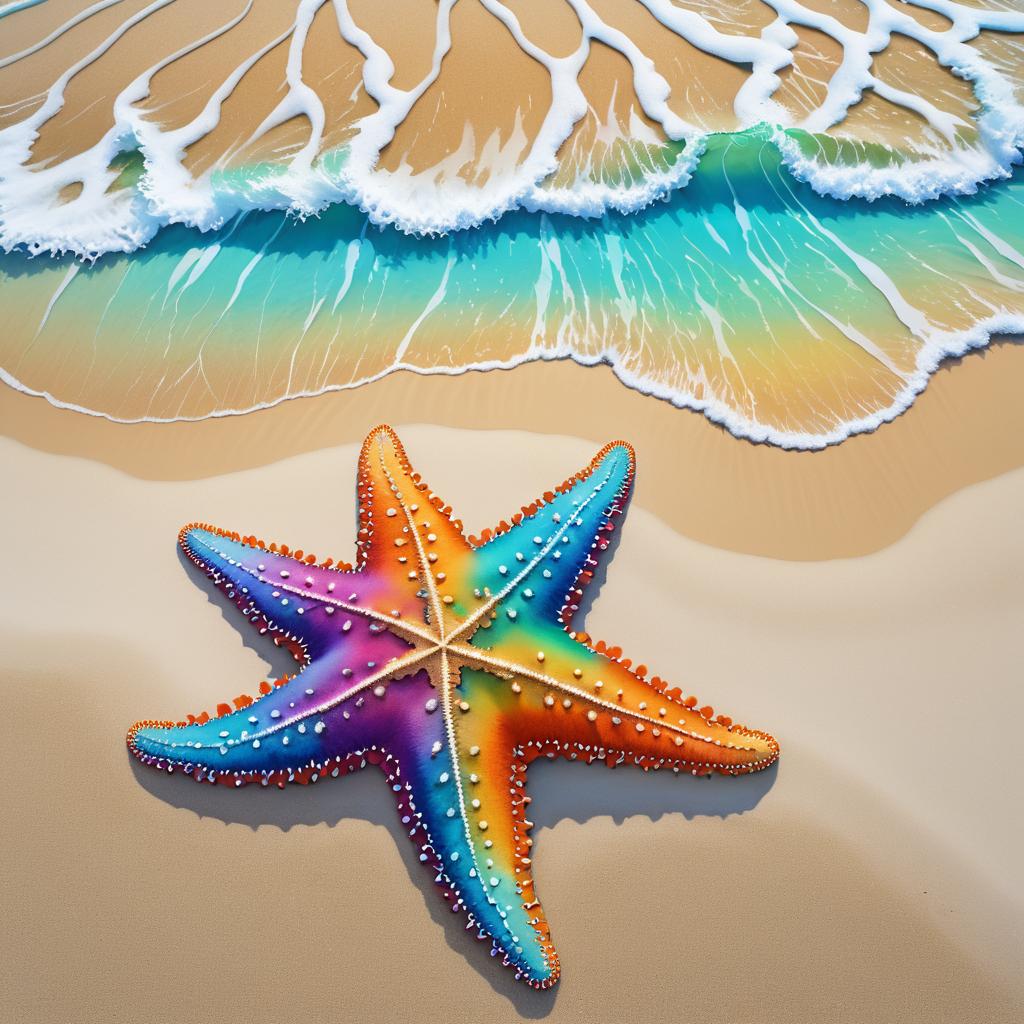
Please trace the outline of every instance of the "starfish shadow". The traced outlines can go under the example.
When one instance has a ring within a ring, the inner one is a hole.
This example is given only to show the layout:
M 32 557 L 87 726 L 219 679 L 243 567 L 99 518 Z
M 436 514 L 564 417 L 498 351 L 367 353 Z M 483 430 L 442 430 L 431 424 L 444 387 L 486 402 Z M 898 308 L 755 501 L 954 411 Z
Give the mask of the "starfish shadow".
M 611 532 L 607 550 L 601 558 L 590 582 L 583 590 L 578 609 L 574 614 L 574 621 L 585 623 L 592 607 L 607 581 L 608 570 L 614 559 L 621 541 L 622 535 L 621 525 L 625 519 L 632 504 L 635 489 L 631 488 L 622 509 L 622 514 L 618 517 L 617 528 Z
M 188 809 L 201 816 L 254 828 L 267 824 L 287 831 L 297 826 L 342 825 L 346 819 L 363 820 L 387 829 L 432 920 L 440 927 L 449 946 L 461 954 L 493 989 L 508 998 L 521 1018 L 544 1018 L 553 1010 L 560 986 L 541 992 L 517 982 L 511 972 L 499 968 L 489 957 L 489 943 L 479 942 L 465 928 L 465 919 L 437 897 L 431 873 L 425 870 L 398 819 L 387 784 L 379 772 L 366 771 L 347 776 L 338 784 L 330 782 L 307 786 L 288 786 L 284 792 L 251 786 L 236 791 L 217 785 L 200 785 L 177 774 L 158 773 L 128 759 L 136 779 L 145 790 L 171 806 Z M 668 815 L 725 817 L 753 809 L 773 785 L 777 768 L 738 778 L 715 776 L 698 779 L 668 771 L 642 773 L 632 769 L 610 771 L 598 764 L 581 771 L 582 762 L 570 763 L 560 760 L 534 762 L 529 771 L 530 811 L 537 827 L 535 836 L 543 849 L 543 831 L 566 819 L 583 823 L 593 818 L 609 817 L 618 824 L 637 814 L 655 819 Z M 246 646 L 268 663 L 270 678 L 296 672 L 296 662 L 287 650 L 268 643 L 240 621 L 211 580 L 197 576 L 195 568 L 179 548 L 178 561 Z M 605 583 L 609 558 L 604 558 L 590 586 L 585 590 L 578 617 L 582 621 Z M 620 530 L 611 535 L 611 553 L 620 541 Z
M 349 819 L 362 820 L 387 829 L 431 919 L 442 928 L 448 945 L 464 957 L 495 991 L 509 999 L 521 1017 L 535 1019 L 547 1016 L 554 1007 L 559 987 L 541 993 L 515 981 L 511 972 L 500 968 L 489 956 L 489 947 L 465 930 L 465 917 L 454 914 L 438 896 L 431 874 L 423 868 L 397 817 L 385 779 L 378 771 L 363 771 L 338 780 L 307 787 L 291 786 L 284 791 L 250 786 L 240 790 L 198 784 L 181 776 L 155 772 L 128 758 L 137 782 L 147 791 L 167 804 L 230 824 L 242 824 L 254 829 L 269 825 L 285 830 L 322 824 L 337 828 Z M 636 814 L 656 819 L 668 814 L 726 816 L 752 809 L 773 785 L 777 768 L 746 777 L 697 779 L 681 777 L 669 772 L 646 773 L 627 769 L 609 770 L 598 764 L 586 767 L 561 762 L 534 764 L 528 775 L 538 844 L 543 844 L 543 831 L 567 818 L 582 823 L 597 817 L 610 816 L 617 824 Z
M 449 946 L 463 956 L 496 992 L 508 998 L 521 1018 L 542 1019 L 553 1011 L 560 987 L 538 992 L 520 983 L 491 960 L 488 943 L 479 942 L 465 928 L 465 917 L 453 914 L 437 894 L 432 875 L 423 868 L 397 817 L 387 784 L 380 772 L 362 771 L 339 780 L 311 786 L 290 786 L 284 791 L 251 786 L 238 790 L 198 784 L 177 774 L 157 773 L 128 757 L 134 776 L 145 790 L 170 805 L 231 824 L 276 827 L 286 832 L 296 827 L 325 824 L 333 828 L 355 818 L 388 829 L 408 873 L 433 921 L 441 927 Z M 585 766 L 560 760 L 534 762 L 528 774 L 536 841 L 543 844 L 543 831 L 566 819 L 580 823 L 606 816 L 618 824 L 637 814 L 655 820 L 667 815 L 726 817 L 753 809 L 776 781 L 777 766 L 756 774 L 734 778 L 718 776 L 697 779 L 667 771 L 642 773 L 630 768 L 610 770 L 601 765 Z M 272 676 L 296 671 L 296 663 L 287 651 L 266 643 L 238 620 L 213 583 L 204 577 L 196 578 L 195 569 L 179 549 L 179 561 L 246 646 L 270 663 Z M 603 569 L 586 589 L 579 615 L 584 615 L 606 581 Z M 611 544 L 618 545 L 617 530 Z

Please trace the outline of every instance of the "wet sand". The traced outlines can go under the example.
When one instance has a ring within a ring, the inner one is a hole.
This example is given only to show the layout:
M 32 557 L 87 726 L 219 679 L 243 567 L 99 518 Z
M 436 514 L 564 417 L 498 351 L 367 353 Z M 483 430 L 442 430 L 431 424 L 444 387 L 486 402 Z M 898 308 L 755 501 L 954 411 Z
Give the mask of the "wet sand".
M 447 381 L 408 378 L 235 420 L 138 428 L 89 419 L 2 391 L 0 465 L 12 487 L 3 511 L 13 589 L 2 614 L 5 871 L 2 913 L 5 1013 L 18 1022 L 73 1021 L 506 1020 L 590 1021 L 1016 1021 L 1024 1011 L 1017 957 L 1023 899 L 1017 853 L 1024 835 L 1011 802 L 1022 775 L 1013 731 L 1024 710 L 1019 681 L 1024 470 L 1010 466 L 1020 431 L 1001 447 L 996 387 L 1024 354 L 1005 347 L 957 368 L 895 425 L 822 454 L 790 454 L 740 443 L 696 417 L 631 394 L 602 372 L 551 366 Z M 638 444 L 639 484 L 609 573 L 588 617 L 588 629 L 742 721 L 774 732 L 784 747 L 779 769 L 745 779 L 696 780 L 594 766 L 540 765 L 531 770 L 538 884 L 562 959 L 563 981 L 547 995 L 518 987 L 447 912 L 399 826 L 383 779 L 374 773 L 282 793 L 216 791 L 130 764 L 122 734 L 138 716 L 177 717 L 288 666 L 234 628 L 237 617 L 178 556 L 174 541 L 179 525 L 196 517 L 345 558 L 353 551 L 355 438 L 380 418 L 396 424 L 417 467 L 476 532 L 587 462 L 600 440 L 622 433 Z M 760 509 L 717 507 L 745 527 L 791 508 L 817 541 L 778 526 L 753 534 L 773 559 L 736 552 L 751 543 L 719 522 L 716 546 L 671 509 L 697 503 L 711 523 L 709 488 Z M 974 419 L 973 471 L 929 429 L 955 414 L 994 359 L 1001 367 Z M 868 533 L 830 519 L 815 502 L 847 500 L 861 486 L 864 509 L 887 509 L 902 492 L 901 513 Z M 546 385 L 576 399 L 539 418 L 536 433 L 488 430 L 538 410 L 522 401 Z M 845 545 L 875 551 L 857 558 L 793 561 L 834 556 Z M 499 388 L 506 395 L 502 412 L 484 415 Z
M 381 166 L 480 183 L 492 180 L 521 162 L 538 133 L 551 98 L 549 73 L 517 45 L 510 30 L 478 4 L 459 4 L 452 13 L 452 50 L 436 83 L 427 89 L 381 157 Z M 34 161 L 62 160 L 92 147 L 114 123 L 113 100 L 136 76 L 178 52 L 187 50 L 156 74 L 144 106 L 164 128 L 177 127 L 196 114 L 234 68 L 287 32 L 291 21 L 272 0 L 228 6 L 183 0 L 134 23 L 108 51 L 82 69 L 69 85 L 62 110 L 43 128 L 33 147 Z M 53 33 L 54 40 L 0 71 L 0 123 L 13 124 L 36 106 L 61 72 L 87 56 L 146 6 L 143 0 L 128 0 L 60 30 L 88 5 L 76 1 L 59 5 L 36 5 L 6 18 L 0 58 L 30 50 Z M 672 90 L 671 110 L 690 124 L 704 131 L 730 131 L 739 125 L 733 105 L 750 69 L 697 48 L 666 28 L 641 6 L 594 0 L 593 8 L 611 27 L 623 31 L 655 65 Z M 250 67 L 225 107 L 224 121 L 193 147 L 186 164 L 197 175 L 213 167 L 289 158 L 308 141 L 310 124 L 299 115 L 253 139 L 285 89 L 286 39 Z M 376 108 L 359 87 L 362 57 L 340 38 L 330 4 L 318 11 L 304 49 L 304 77 L 325 104 L 327 130 L 322 149 L 340 145 L 352 136 L 356 122 Z M 437 28 L 431 6 L 403 2 L 382 16 L 375 5 L 360 0 L 349 5 L 356 23 L 389 55 L 395 69 L 392 84 L 402 89 L 414 88 L 429 73 Z M 897 33 L 878 63 L 882 79 L 959 114 L 976 105 L 967 87 L 938 64 L 933 55 Z M 842 62 L 842 45 L 820 31 L 799 27 L 793 67 L 781 71 L 782 85 L 774 98 L 797 122 L 824 100 L 825 84 Z M 922 135 L 923 118 L 870 94 L 835 134 L 862 141 L 884 141 L 898 149 L 928 152 L 935 146 L 934 133 Z M 569 5 L 517 0 L 509 5 L 530 42 L 549 55 L 564 56 L 578 47 L 583 29 Z M 771 8 L 754 0 L 740 0 L 725 8 L 693 3 L 715 28 L 731 36 L 757 36 L 774 18 Z M 860 33 L 867 27 L 863 8 L 853 0 L 808 4 Z M 640 103 L 628 78 L 621 83 L 621 104 L 640 113 Z M 912 7 L 913 14 L 925 27 L 948 28 L 942 17 Z M 586 91 L 595 115 L 604 116 L 603 87 Z M 604 65 L 608 55 L 596 44 L 594 62 Z M 216 37 L 199 47 L 190 46 L 209 35 Z M 505 149 L 498 159 L 487 147 Z
M 287 401 L 257 413 L 195 422 L 120 424 L 55 408 L 40 399 L 0 387 L 0 422 L 6 435 L 35 448 L 102 461 L 130 475 L 152 480 L 195 480 L 273 463 L 294 454 L 359 441 L 376 422 L 427 423 L 478 430 L 517 429 L 528 423 L 538 434 L 570 434 L 600 445 L 614 437 L 631 441 L 639 453 L 637 499 L 674 529 L 692 539 L 724 549 L 789 560 L 816 560 L 864 555 L 895 542 L 930 506 L 962 488 L 1024 465 L 1024 345 L 1011 338 L 938 371 L 910 411 L 876 432 L 819 452 L 791 452 L 738 440 L 700 416 L 625 388 L 606 367 L 585 368 L 569 361 L 527 364 L 510 371 L 474 372 L 456 377 L 396 373 L 364 388 Z M 526 461 L 514 455 L 510 469 Z

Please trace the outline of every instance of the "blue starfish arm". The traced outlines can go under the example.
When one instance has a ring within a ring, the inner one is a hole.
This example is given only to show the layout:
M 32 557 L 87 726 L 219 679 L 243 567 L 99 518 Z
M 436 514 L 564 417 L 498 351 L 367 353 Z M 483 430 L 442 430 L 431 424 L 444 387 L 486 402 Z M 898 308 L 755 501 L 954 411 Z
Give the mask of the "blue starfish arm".
M 527 867 L 517 855 L 514 865 L 509 859 L 509 838 L 518 827 L 513 817 L 521 812 L 510 781 L 513 772 L 512 750 L 504 748 L 489 726 L 489 719 L 483 714 L 455 712 L 449 731 L 442 707 L 432 715 L 433 743 L 399 758 L 412 809 L 410 836 L 422 847 L 421 859 L 432 869 L 445 897 L 468 915 L 467 927 L 475 929 L 479 938 L 491 940 L 493 950 L 517 975 L 538 987 L 546 987 L 557 980 L 557 959 L 532 894 L 524 895 L 519 873 Z M 483 675 L 463 669 L 462 689 L 471 703 L 480 698 L 479 709 L 483 713 L 486 691 L 467 684 L 466 675 Z
M 400 639 L 385 632 L 373 638 L 374 661 L 356 663 L 339 648 L 317 660 L 282 685 L 272 686 L 262 697 L 225 715 L 179 723 L 138 722 L 129 736 L 129 746 L 139 756 L 204 774 L 232 776 L 245 783 L 254 777 L 297 772 L 313 767 L 325 768 L 357 753 L 388 742 L 394 730 L 394 712 L 384 699 L 390 687 L 407 687 L 407 679 L 422 671 L 423 656 Z M 401 676 L 402 662 L 408 663 L 408 677 Z M 353 629 L 366 629 L 362 622 Z
M 502 594 L 505 614 L 567 624 L 578 609 L 583 586 L 591 579 L 610 541 L 615 519 L 623 514 L 635 471 L 634 450 L 625 442 L 615 442 L 602 449 L 591 463 L 574 478 L 544 496 L 527 509 L 520 520 L 478 549 L 475 564 L 475 583 L 495 595 Z

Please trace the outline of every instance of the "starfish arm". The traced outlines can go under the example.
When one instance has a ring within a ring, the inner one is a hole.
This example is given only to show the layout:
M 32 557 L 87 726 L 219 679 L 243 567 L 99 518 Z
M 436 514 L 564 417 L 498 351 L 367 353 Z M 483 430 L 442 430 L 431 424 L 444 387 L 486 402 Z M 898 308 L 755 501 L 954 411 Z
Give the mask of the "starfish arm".
M 238 534 L 203 524 L 192 524 L 179 531 L 179 544 L 186 556 L 230 598 L 257 631 L 288 647 L 300 662 L 308 662 L 333 643 L 337 632 L 330 615 L 349 606 L 354 606 L 365 580 L 361 574 L 326 563 L 316 564 L 314 555 L 305 556 L 301 550 L 286 554 L 275 545 L 270 549 L 254 537 L 243 538 Z
M 432 745 L 400 758 L 406 783 L 411 789 L 415 830 L 409 833 L 422 847 L 421 860 L 427 860 L 446 896 L 469 915 L 468 927 L 474 927 L 480 939 L 490 939 L 495 952 L 522 980 L 544 989 L 558 980 L 558 961 L 541 911 L 533 895 L 527 852 L 529 841 L 523 822 L 521 792 L 515 785 L 516 769 L 512 748 L 505 739 L 499 706 L 493 701 L 495 680 L 465 668 L 455 694 L 459 699 L 447 711 L 442 704 L 431 715 Z
M 215 718 L 203 715 L 179 722 L 144 721 L 133 725 L 128 734 L 128 749 L 145 763 L 184 768 L 198 778 L 240 785 L 253 781 L 308 781 L 311 774 L 326 772 L 350 756 L 387 743 L 393 727 L 395 699 L 386 702 L 389 692 L 397 696 L 417 673 L 421 674 L 428 654 L 387 633 L 374 635 L 360 622 L 361 637 L 345 651 L 340 645 L 279 686 L 265 685 L 266 692 L 255 701 L 240 697 L 237 709 Z
M 474 585 L 493 596 L 486 609 L 475 612 L 482 619 L 499 600 L 504 602 L 506 614 L 529 614 L 550 622 L 568 623 L 579 605 L 583 587 L 593 576 L 603 552 L 608 548 L 615 518 L 623 514 L 634 476 L 635 462 L 633 448 L 624 442 L 613 442 L 600 451 L 590 464 L 572 478 L 543 496 L 512 519 L 514 523 L 479 547 L 474 562 Z
M 360 621 L 376 630 L 388 629 L 411 638 L 427 638 L 429 634 L 413 620 L 403 622 L 400 612 L 388 598 L 392 588 L 390 580 L 380 575 L 305 561 L 261 547 L 256 538 L 241 539 L 238 534 L 207 526 L 190 525 L 182 529 L 178 539 L 185 554 L 231 599 L 259 633 L 289 647 L 297 660 L 305 664 L 337 645 L 339 637 L 355 639 L 359 634 L 348 634 L 354 622 Z
M 646 666 L 633 667 L 615 647 L 600 652 L 560 629 L 532 624 L 528 637 L 499 623 L 485 636 L 491 647 L 460 646 L 456 653 L 505 678 L 523 729 L 529 757 L 552 749 L 569 757 L 583 753 L 618 764 L 625 760 L 648 766 L 668 766 L 700 775 L 712 773 L 743 774 L 768 768 L 778 757 L 779 745 L 771 735 L 734 724 L 728 716 L 722 715 L 655 676 L 648 679 Z
M 451 519 L 451 508 L 435 495 L 410 465 L 400 441 L 390 427 L 379 426 L 366 438 L 360 455 L 358 485 L 359 507 L 358 545 L 360 557 L 368 570 L 390 582 L 389 599 L 407 616 L 431 623 L 451 623 L 465 606 L 471 590 L 467 570 L 473 550 L 463 535 L 461 522 Z

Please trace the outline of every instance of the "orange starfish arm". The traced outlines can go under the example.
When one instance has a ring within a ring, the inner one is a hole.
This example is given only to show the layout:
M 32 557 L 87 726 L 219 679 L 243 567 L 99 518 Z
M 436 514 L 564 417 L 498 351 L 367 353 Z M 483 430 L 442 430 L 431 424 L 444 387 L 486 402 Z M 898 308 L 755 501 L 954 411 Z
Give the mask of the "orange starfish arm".
M 452 509 L 437 496 L 411 467 L 399 438 L 389 426 L 379 426 L 368 435 L 360 452 L 358 478 L 359 519 L 357 544 L 361 561 L 370 572 L 390 581 L 393 602 L 403 615 L 436 621 L 442 616 L 451 618 L 453 603 L 463 603 L 468 591 L 468 562 L 473 552 L 462 531 L 462 523 L 451 518 Z

